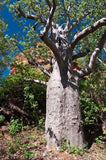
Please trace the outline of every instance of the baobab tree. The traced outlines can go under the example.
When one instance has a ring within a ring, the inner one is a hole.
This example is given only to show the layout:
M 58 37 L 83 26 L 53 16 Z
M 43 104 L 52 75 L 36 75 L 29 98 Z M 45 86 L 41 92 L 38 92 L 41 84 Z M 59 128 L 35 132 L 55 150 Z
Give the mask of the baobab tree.
M 29 63 L 35 64 L 48 76 L 50 77 L 49 81 L 45 82 L 32 79 L 25 79 L 26 81 L 30 81 L 43 84 L 47 86 L 46 107 L 46 116 L 45 129 L 46 133 L 47 147 L 51 147 L 52 146 L 56 147 L 60 146 L 63 138 L 68 139 L 71 145 L 75 147 L 83 147 L 84 143 L 83 128 L 81 124 L 81 116 L 79 100 L 79 91 L 78 82 L 80 78 L 89 75 L 93 71 L 96 61 L 97 56 L 101 53 L 105 43 L 106 39 L 106 32 L 105 25 L 106 27 L 105 6 L 105 2 L 102 0 L 94 1 L 96 0 L 32 0 L 28 1 L 23 0 L 19 0 L 10 5 L 12 11 L 17 18 L 21 18 L 30 19 L 34 21 L 33 30 L 37 31 L 38 28 L 41 27 L 39 34 L 40 39 L 53 51 L 55 61 L 53 65 L 53 70 L 51 74 L 46 70 L 37 62 L 31 56 L 32 62 L 29 58 Z M 72 66 L 72 62 L 79 58 L 89 56 L 89 60 L 88 64 L 86 63 L 86 67 L 80 70 L 73 70 Z

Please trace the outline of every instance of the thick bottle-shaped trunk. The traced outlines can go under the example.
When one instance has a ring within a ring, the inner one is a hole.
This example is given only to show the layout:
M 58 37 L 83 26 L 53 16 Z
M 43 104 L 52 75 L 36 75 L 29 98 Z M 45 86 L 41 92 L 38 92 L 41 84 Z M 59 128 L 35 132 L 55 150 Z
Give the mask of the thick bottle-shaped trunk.
M 71 73 L 67 78 L 63 78 L 67 76 L 62 74 L 62 78 L 57 64 L 55 64 L 51 77 L 48 83 L 47 89 L 47 93 L 46 116 L 46 121 L 45 125 L 46 131 L 47 147 L 57 147 L 62 144 L 61 143 L 62 139 L 64 138 L 70 141 L 70 146 L 79 147 L 83 147 L 83 130 L 81 124 L 81 116 L 80 109 L 79 100 L 78 81 L 78 77 L 73 73 L 74 74 Z

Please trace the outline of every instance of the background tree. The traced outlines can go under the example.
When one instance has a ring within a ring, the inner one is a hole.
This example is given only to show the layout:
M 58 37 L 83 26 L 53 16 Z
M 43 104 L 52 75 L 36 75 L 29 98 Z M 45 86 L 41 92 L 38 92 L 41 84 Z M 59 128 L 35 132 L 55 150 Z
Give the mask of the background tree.
M 24 80 L 29 81 L 35 81 L 35 82 L 47 85 L 47 99 L 46 119 L 46 132 L 47 146 L 59 146 L 63 138 L 69 139 L 71 145 L 79 147 L 83 147 L 84 142 L 83 133 L 83 129 L 81 123 L 81 117 L 79 101 L 79 93 L 78 80 L 83 77 L 89 74 L 93 71 L 97 57 L 101 52 L 105 43 L 106 39 L 106 31 L 104 26 L 106 25 L 105 10 L 105 1 L 100 1 L 90 0 L 89 2 L 84 0 L 80 1 L 76 1 L 74 0 L 70 1 L 48 0 L 34 1 L 36 0 L 28 1 L 21 0 L 9 5 L 14 15 L 19 18 L 32 19 L 35 23 L 27 35 L 31 38 L 26 38 L 27 43 L 28 42 L 27 46 L 31 44 L 36 36 L 36 31 L 39 35 L 38 28 L 40 31 L 40 38 L 52 51 L 54 53 L 55 61 L 52 74 L 51 74 L 37 63 L 33 58 L 34 52 L 30 55 L 29 59 L 30 63 L 36 64 L 44 73 L 50 77 L 49 83 L 36 80 L 26 79 Z M 73 70 L 72 66 L 72 62 L 77 59 L 84 56 L 91 57 L 85 61 L 86 67 L 80 70 Z
M 7 42 L 6 38 L 4 34 L 7 28 L 7 25 L 4 20 L 1 16 L 0 14 L 0 81 L 2 78 L 3 72 L 6 70 L 9 64 L 10 56 L 9 58 L 8 52 L 7 52 L 9 48 L 9 44 Z M 1 0 L 0 5 L 0 10 L 4 9 L 3 8 L 3 3 Z

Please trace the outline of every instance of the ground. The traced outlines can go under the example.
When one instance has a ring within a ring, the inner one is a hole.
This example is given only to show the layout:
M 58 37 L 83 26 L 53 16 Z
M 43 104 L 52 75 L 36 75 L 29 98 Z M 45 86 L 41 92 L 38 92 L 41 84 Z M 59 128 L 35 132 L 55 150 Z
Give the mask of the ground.
M 82 153 L 81 152 L 77 153 L 78 152 L 69 154 L 65 151 L 61 152 L 61 151 L 54 148 L 51 148 L 47 149 L 46 146 L 46 142 L 45 138 L 44 129 L 38 127 L 32 126 L 25 126 L 21 128 L 21 131 L 13 135 L 11 135 L 9 128 L 10 124 L 8 122 L 6 125 L 2 125 L 0 128 L 0 160 L 105 160 L 106 158 L 105 142 L 99 142 L 99 139 L 97 144 L 97 142 L 95 142 L 93 143 L 90 149 L 86 150 L 82 155 L 78 155 Z

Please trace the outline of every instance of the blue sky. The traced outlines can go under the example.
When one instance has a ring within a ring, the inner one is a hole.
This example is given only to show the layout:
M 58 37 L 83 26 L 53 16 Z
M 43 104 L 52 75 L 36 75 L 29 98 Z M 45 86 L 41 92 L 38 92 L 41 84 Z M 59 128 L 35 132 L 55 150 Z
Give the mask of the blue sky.
M 17 24 L 13 19 L 11 12 L 10 14 L 8 9 L 5 5 L 3 9 L 3 10 L 0 11 L 0 13 L 2 17 L 6 22 L 8 24 L 8 28 L 5 33 L 6 35 L 7 33 L 10 37 L 13 33 L 16 33 L 19 29 L 18 25 Z M 10 71 L 9 67 L 8 66 L 7 70 L 4 71 L 3 76 L 8 75 Z
M 17 22 L 13 20 L 12 13 L 11 14 L 6 6 L 4 6 L 3 10 L 0 11 L 0 13 L 2 17 L 8 25 L 8 29 L 6 30 L 5 34 L 7 34 L 11 37 L 12 34 L 14 33 L 21 32 L 22 28 L 18 27 L 18 23 Z M 3 76 L 7 75 L 6 76 L 8 75 L 10 71 L 9 66 L 6 71 L 5 69 L 5 73 L 4 71 Z
M 6 34 L 8 34 L 11 38 L 12 34 L 20 33 L 20 35 L 23 34 L 22 30 L 23 32 L 23 27 L 22 26 L 20 27 L 18 23 L 16 23 L 18 22 L 14 20 L 13 17 L 12 13 L 10 13 L 8 8 L 6 6 L 5 4 L 3 10 L 0 10 L 0 14 L 5 21 L 8 25 L 8 27 L 5 33 Z M 3 74 L 3 76 L 7 76 L 9 74 L 10 70 L 9 66 L 8 68 Z M 26 25 L 30 25 L 28 24 L 31 23 L 31 20 L 28 20 L 26 23 Z
M 0 12 L 2 16 L 7 23 L 8 24 L 8 28 L 6 32 L 10 37 L 13 33 L 16 33 L 20 31 L 22 29 L 18 27 L 18 23 L 17 22 L 13 20 L 12 13 L 11 14 L 6 6 L 4 6 L 4 9 Z

